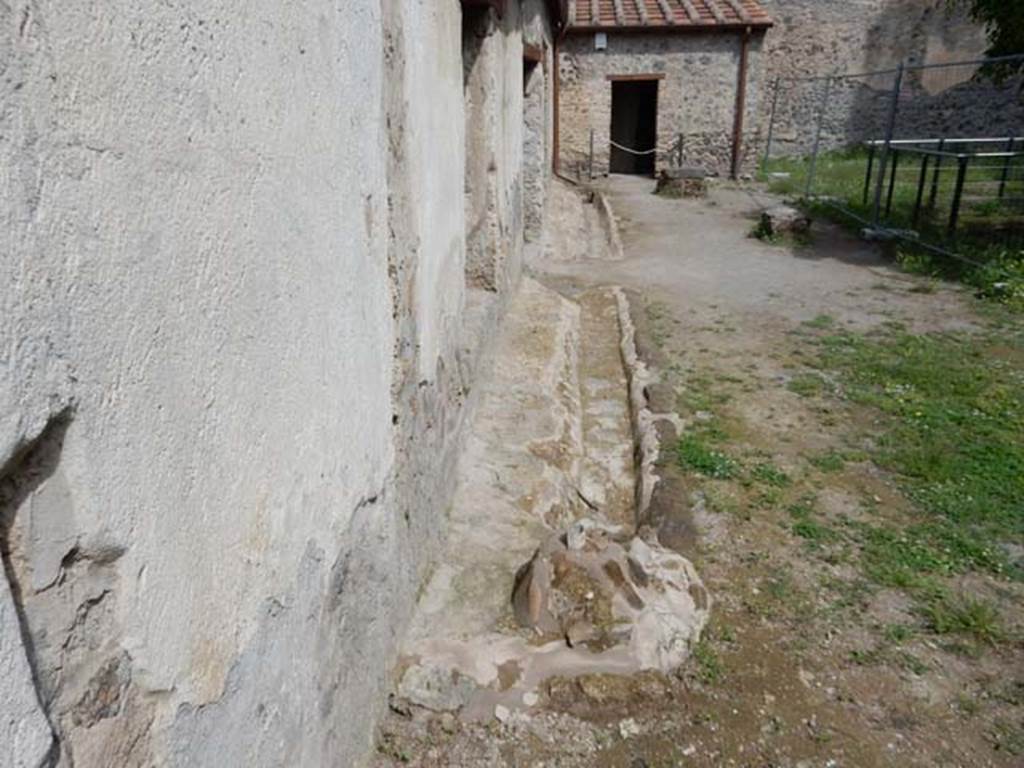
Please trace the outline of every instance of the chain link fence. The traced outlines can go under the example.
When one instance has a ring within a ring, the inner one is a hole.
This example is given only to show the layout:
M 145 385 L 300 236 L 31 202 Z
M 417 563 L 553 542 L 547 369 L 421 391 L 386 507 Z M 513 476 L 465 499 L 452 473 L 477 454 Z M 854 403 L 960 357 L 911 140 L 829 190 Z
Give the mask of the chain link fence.
M 1024 253 L 1024 78 L 1019 73 L 1024 63 L 1022 56 L 926 65 L 903 65 L 879 71 L 776 80 L 771 98 L 768 135 L 762 170 L 771 188 L 838 211 L 866 233 L 884 239 L 897 238 L 959 261 L 981 264 L 1003 255 Z

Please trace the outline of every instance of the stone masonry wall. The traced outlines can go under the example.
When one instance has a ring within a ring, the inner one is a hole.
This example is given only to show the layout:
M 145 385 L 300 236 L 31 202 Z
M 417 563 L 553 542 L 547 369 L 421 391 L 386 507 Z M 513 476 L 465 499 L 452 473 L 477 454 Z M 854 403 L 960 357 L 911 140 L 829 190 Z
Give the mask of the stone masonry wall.
M 489 153 L 503 178 L 488 247 L 508 253 L 493 273 L 497 289 L 483 311 L 468 293 L 466 256 L 465 167 L 462 13 L 459 0 L 218 0 L 169 4 L 155 0 L 11 0 L 0 4 L 0 603 L 0 766 L 206 766 L 355 765 L 368 750 L 399 636 L 444 534 L 444 512 L 479 355 L 519 274 L 523 223 L 521 28 L 514 23 L 502 29 L 507 56 L 493 59 L 488 77 L 508 83 Z
M 465 114 L 466 150 L 465 200 L 468 287 L 489 292 L 505 292 L 517 282 L 522 268 L 522 251 L 525 241 L 539 236 L 552 166 L 553 124 L 553 84 L 551 76 L 553 37 L 545 0 L 526 0 L 508 5 L 500 17 L 490 7 L 467 11 L 467 22 L 463 28 L 463 53 L 466 109 Z M 534 70 L 528 81 L 524 82 L 524 45 L 531 45 L 543 51 L 544 59 Z
M 554 71 L 555 67 L 553 37 L 547 13 L 548 3 L 544 0 L 524 0 L 522 7 L 523 41 L 542 50 L 542 61 L 534 67 L 524 87 L 524 134 L 523 138 L 524 190 L 524 235 L 526 242 L 538 241 L 543 228 L 553 165 L 554 137 Z
M 609 168 L 612 88 L 609 75 L 664 74 L 658 89 L 658 168 L 676 162 L 669 151 L 682 133 L 684 164 L 702 166 L 710 172 L 726 176 L 730 170 L 741 39 L 738 34 L 609 34 L 607 51 L 595 50 L 594 35 L 572 33 L 561 45 L 561 139 L 563 168 L 570 173 L 587 166 L 591 129 L 595 140 L 595 173 L 604 174 Z M 755 34 L 750 40 L 748 86 L 745 117 L 749 132 L 756 134 L 760 103 L 762 69 L 760 62 L 763 35 Z M 755 160 L 754 151 L 744 151 L 742 168 L 749 170 Z
M 773 144 L 773 154 L 808 154 L 812 149 L 819 114 L 825 114 L 821 145 L 826 149 L 845 147 L 864 140 L 884 138 L 895 75 L 887 74 L 841 81 L 833 87 L 825 102 L 822 82 L 793 81 L 787 79 L 893 69 L 902 61 L 908 64 L 937 64 L 981 58 L 987 46 L 984 30 L 941 0 L 765 0 L 776 26 L 767 35 L 765 53 L 765 82 L 769 90 L 777 77 L 782 78 Z M 1024 125 L 1024 103 L 1019 97 L 1019 80 L 997 85 L 979 75 L 977 65 L 908 72 L 900 96 L 900 114 L 896 126 L 896 138 L 987 136 L 1008 135 Z M 763 99 L 762 125 L 766 124 L 773 95 L 770 89 Z

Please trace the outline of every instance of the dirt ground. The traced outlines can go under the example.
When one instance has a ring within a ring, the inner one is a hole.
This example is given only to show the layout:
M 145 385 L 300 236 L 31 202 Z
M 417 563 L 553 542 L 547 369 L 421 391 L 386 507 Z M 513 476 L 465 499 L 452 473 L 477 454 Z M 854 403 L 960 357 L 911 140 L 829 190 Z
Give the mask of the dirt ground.
M 606 189 L 620 223 L 626 258 L 620 261 L 546 263 L 536 276 L 562 289 L 615 283 L 628 289 L 663 386 L 674 393 L 683 428 L 719 424 L 723 449 L 750 471 L 687 473 L 676 487 L 695 533 L 685 547 L 715 599 L 711 626 L 689 663 L 674 676 L 590 677 L 550 680 L 534 709 L 483 725 L 463 724 L 455 717 L 396 706 L 381 727 L 375 766 L 747 766 L 754 767 L 927 766 L 1024 766 L 1024 595 L 1020 582 L 975 574 L 960 577 L 953 587 L 998 604 L 1005 627 L 1001 643 L 966 643 L 927 631 L 906 592 L 865 580 L 847 546 L 821 534 L 835 526 L 902 518 L 916 514 L 898 482 L 868 458 L 879 424 L 869 408 L 797 387 L 821 332 L 901 327 L 913 333 L 983 329 L 989 320 L 967 293 L 899 272 L 875 249 L 825 224 L 801 247 L 765 244 L 749 237 L 754 215 L 770 198 L 756 191 L 721 185 L 704 201 L 665 200 L 652 195 L 650 180 L 613 177 Z M 800 511 L 814 503 L 814 520 Z

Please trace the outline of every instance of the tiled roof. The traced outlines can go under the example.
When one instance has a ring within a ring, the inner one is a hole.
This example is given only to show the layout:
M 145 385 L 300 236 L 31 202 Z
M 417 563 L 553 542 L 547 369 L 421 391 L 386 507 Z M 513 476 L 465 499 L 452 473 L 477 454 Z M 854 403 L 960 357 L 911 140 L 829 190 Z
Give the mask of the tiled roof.
M 604 28 L 619 29 L 671 28 L 681 31 L 696 29 L 713 29 L 717 27 L 732 27 L 749 26 L 764 27 L 772 25 L 771 19 L 758 0 L 569 0 L 569 28 L 590 30 Z

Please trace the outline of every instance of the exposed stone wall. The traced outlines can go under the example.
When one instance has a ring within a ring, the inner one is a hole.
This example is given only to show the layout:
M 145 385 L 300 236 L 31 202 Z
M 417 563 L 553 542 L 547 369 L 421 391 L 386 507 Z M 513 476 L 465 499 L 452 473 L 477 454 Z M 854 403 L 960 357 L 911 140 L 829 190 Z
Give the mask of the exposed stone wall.
M 987 46 L 984 30 L 940 0 L 765 0 L 776 24 L 766 37 L 765 82 L 770 88 L 776 77 L 782 77 L 773 145 L 776 154 L 806 154 L 812 149 L 818 116 L 825 114 L 821 146 L 830 149 L 884 137 L 895 75 L 885 74 L 836 83 L 825 101 L 822 82 L 792 82 L 784 79 L 894 69 L 901 61 L 911 64 L 937 64 L 981 58 Z M 896 137 L 989 136 L 1019 132 L 1024 108 L 1019 96 L 1019 81 L 998 86 L 978 75 L 977 65 L 908 72 L 901 91 Z M 773 94 L 765 93 L 762 123 L 766 123 Z
M 548 3 L 544 0 L 524 0 L 522 7 L 523 19 L 523 39 L 525 43 L 541 50 L 543 59 L 533 67 L 524 85 L 524 116 L 523 157 L 524 171 L 524 235 L 527 242 L 537 242 L 543 228 L 553 165 L 554 137 L 554 70 L 555 66 L 552 30 L 547 14 Z
M 594 132 L 595 152 L 594 173 L 605 174 L 609 169 L 612 87 L 609 76 L 641 74 L 664 75 L 658 87 L 657 168 L 677 162 L 669 150 L 682 134 L 684 164 L 699 165 L 713 173 L 728 174 L 731 163 L 733 129 L 736 109 L 741 37 L 734 33 L 680 35 L 608 33 L 607 50 L 596 50 L 593 34 L 571 34 L 561 44 L 561 140 L 563 165 L 569 172 L 589 164 L 590 131 Z M 749 132 L 757 135 L 762 75 L 760 61 L 764 35 L 754 34 L 749 45 L 748 84 L 745 119 Z M 749 170 L 755 158 L 755 152 L 745 151 L 741 167 Z
M 0 440 L 0 765 L 354 765 L 368 747 L 400 632 L 444 532 L 444 509 L 480 350 L 519 274 L 523 224 L 521 16 L 502 21 L 505 55 L 492 59 L 487 80 L 504 83 L 489 155 L 500 177 L 488 247 L 505 254 L 491 274 L 498 291 L 482 310 L 467 292 L 467 219 L 462 200 L 466 177 L 461 10 L 458 0 L 220 0 L 192 3 L 15 0 L 0 4 Z
M 467 11 L 467 22 L 463 28 L 463 53 L 466 108 L 465 121 L 466 147 L 465 210 L 467 222 L 467 273 L 470 287 L 492 292 L 505 292 L 517 281 L 522 269 L 522 250 L 525 240 L 539 236 L 552 166 L 553 122 L 553 83 L 549 75 L 552 65 L 553 35 L 544 0 L 526 0 L 508 4 L 501 16 L 488 7 Z M 524 45 L 540 48 L 544 57 L 524 83 Z

